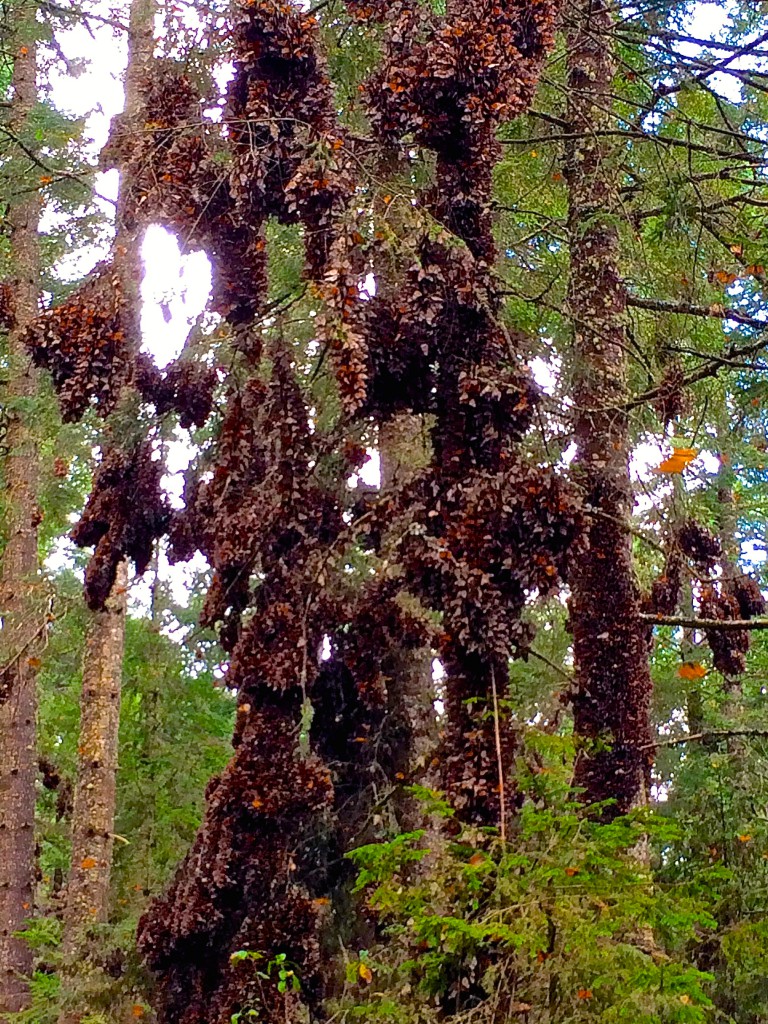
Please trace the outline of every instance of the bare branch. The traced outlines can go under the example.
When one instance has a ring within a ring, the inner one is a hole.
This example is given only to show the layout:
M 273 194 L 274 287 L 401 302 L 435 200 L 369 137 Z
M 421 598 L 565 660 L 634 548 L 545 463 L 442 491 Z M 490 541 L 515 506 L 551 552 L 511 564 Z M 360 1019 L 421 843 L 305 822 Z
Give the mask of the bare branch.
M 713 729 L 671 739 L 659 740 L 640 749 L 649 749 L 680 746 L 690 742 L 703 741 L 716 738 L 743 737 L 768 737 L 768 729 Z
M 709 306 L 699 306 L 681 302 L 675 302 L 642 298 L 635 296 L 628 296 L 627 304 L 632 307 L 656 312 L 714 318 L 724 320 L 728 320 L 761 330 L 767 330 L 768 322 L 731 308 L 727 308 L 715 303 Z
M 692 629 L 724 631 L 759 630 L 768 629 L 768 618 L 742 619 L 723 620 L 719 619 L 707 619 L 681 615 L 661 615 L 650 613 L 641 613 L 639 617 L 642 621 L 651 625 L 668 626 L 678 626 Z

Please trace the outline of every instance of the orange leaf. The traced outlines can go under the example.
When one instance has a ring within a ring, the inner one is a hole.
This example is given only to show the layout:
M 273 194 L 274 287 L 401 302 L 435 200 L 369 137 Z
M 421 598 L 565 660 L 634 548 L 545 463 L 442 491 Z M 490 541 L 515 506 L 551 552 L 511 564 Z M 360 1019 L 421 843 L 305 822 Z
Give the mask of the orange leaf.
M 654 473 L 661 473 L 678 474 L 683 472 L 690 462 L 694 461 L 698 454 L 697 449 L 687 448 L 678 448 L 673 451 L 672 455 L 665 459 L 659 466 L 654 469 Z
M 674 455 L 662 461 L 660 465 L 654 469 L 654 473 L 659 473 L 680 474 L 686 467 L 687 463 Z
M 687 680 L 695 680 L 704 678 L 707 673 L 706 668 L 699 663 L 695 662 L 687 662 L 680 665 L 677 671 L 678 677 Z
M 91 869 L 97 866 L 97 860 L 91 856 L 87 856 L 82 860 L 80 864 L 81 868 L 86 869 Z
M 722 284 L 729 285 L 735 282 L 738 278 L 737 274 L 722 270 L 715 272 L 715 279 Z

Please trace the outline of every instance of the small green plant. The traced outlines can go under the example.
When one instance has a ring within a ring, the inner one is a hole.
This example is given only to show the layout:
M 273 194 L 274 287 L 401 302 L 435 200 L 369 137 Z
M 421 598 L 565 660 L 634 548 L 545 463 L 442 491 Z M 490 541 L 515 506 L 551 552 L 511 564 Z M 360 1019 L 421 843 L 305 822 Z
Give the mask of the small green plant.
M 348 984 L 353 984 L 361 982 L 368 984 L 372 984 L 375 965 L 371 958 L 368 950 L 359 950 L 357 958 L 352 959 L 347 963 L 346 970 L 346 979 Z
M 301 986 L 296 965 L 289 961 L 285 953 L 277 953 L 274 957 L 267 959 L 266 955 L 259 951 L 242 949 L 235 952 L 230 956 L 230 962 L 234 964 L 244 962 L 261 963 L 266 961 L 264 968 L 256 970 L 256 977 L 264 981 L 275 984 L 278 992 L 283 995 L 289 992 L 300 992 Z M 244 1021 L 259 1019 L 260 1012 L 258 1008 L 251 1007 L 239 1011 L 231 1016 L 231 1024 L 240 1024 Z
M 257 1020 L 259 1015 L 257 1010 L 251 1008 L 247 1010 L 240 1010 L 231 1016 L 231 1024 L 241 1024 L 241 1022 L 248 1020 Z

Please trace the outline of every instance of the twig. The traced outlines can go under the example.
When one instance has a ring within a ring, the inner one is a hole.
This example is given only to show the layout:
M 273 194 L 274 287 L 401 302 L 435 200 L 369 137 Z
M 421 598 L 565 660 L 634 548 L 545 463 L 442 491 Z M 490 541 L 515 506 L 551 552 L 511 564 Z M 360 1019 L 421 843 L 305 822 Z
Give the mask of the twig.
M 721 737 L 768 737 L 768 729 L 745 729 L 741 730 L 721 729 L 714 729 L 691 734 L 673 739 L 660 740 L 644 745 L 638 749 L 648 749 L 679 746 L 691 742 Z
M 537 659 L 549 667 L 569 683 L 569 684 L 573 682 L 573 676 L 546 656 L 531 648 L 527 648 L 527 653 L 528 655 Z
M 661 615 L 649 613 L 641 613 L 639 617 L 643 622 L 653 625 L 679 626 L 692 629 L 703 630 L 737 631 L 746 630 L 759 630 L 768 629 L 768 618 L 742 619 L 713 619 L 699 618 L 681 615 Z
M 499 781 L 500 813 L 500 836 L 502 845 L 506 845 L 506 808 L 504 778 L 504 773 L 501 742 L 497 693 L 494 667 L 491 663 L 491 683 L 493 703 L 495 740 Z
M 628 296 L 627 301 L 628 306 L 656 312 L 714 318 L 724 320 L 728 320 L 764 331 L 768 326 L 768 321 L 754 317 L 737 310 L 723 307 L 720 303 L 715 303 L 709 306 L 699 306 L 681 302 L 672 302 L 642 298 L 634 296 Z

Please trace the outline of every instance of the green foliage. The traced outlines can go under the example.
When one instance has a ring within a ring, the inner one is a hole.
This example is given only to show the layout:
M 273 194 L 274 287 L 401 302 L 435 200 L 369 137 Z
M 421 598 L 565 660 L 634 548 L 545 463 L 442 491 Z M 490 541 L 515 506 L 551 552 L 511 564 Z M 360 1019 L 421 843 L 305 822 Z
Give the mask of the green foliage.
M 38 964 L 31 1016 L 21 1016 L 18 1024 L 55 1024 L 64 997 L 70 1001 L 88 993 L 89 1005 L 101 1007 L 101 1022 L 120 1024 L 125 1007 L 137 1005 L 146 994 L 147 981 L 134 948 L 136 922 L 150 897 L 160 892 L 190 843 L 201 818 L 204 789 L 210 777 L 223 767 L 229 756 L 235 701 L 217 685 L 213 674 L 145 618 L 127 618 L 120 730 L 117 790 L 116 848 L 114 853 L 111 922 L 93 930 L 94 965 L 77 975 L 65 994 L 59 984 L 61 957 L 57 947 L 61 924 L 55 916 L 37 918 L 24 936 L 34 947 Z M 61 780 L 56 790 L 42 790 L 38 806 L 42 903 L 54 912 L 69 868 L 70 824 L 66 795 L 75 780 L 83 645 L 89 616 L 82 601 L 80 581 L 70 572 L 55 576 L 56 603 L 63 611 L 52 626 L 40 674 L 39 755 L 55 769 Z
M 245 962 L 256 962 L 266 961 L 264 969 L 255 971 L 258 978 L 268 981 L 274 981 L 279 994 L 285 994 L 290 991 L 297 992 L 301 990 L 301 985 L 295 964 L 288 960 L 286 953 L 278 953 L 274 957 L 267 959 L 266 955 L 257 951 L 247 950 L 239 950 L 230 955 L 230 961 L 234 963 Z
M 194 665 L 177 644 L 157 630 L 147 619 L 128 618 L 121 711 L 116 832 L 126 841 L 117 843 L 113 876 L 117 917 L 137 915 L 148 896 L 160 891 L 191 840 L 200 821 L 204 788 L 210 777 L 223 767 L 228 757 L 234 709 L 233 699 L 217 685 L 211 671 Z M 40 743 L 42 755 L 51 760 L 65 779 L 73 780 L 75 772 L 81 661 L 87 617 L 79 597 L 79 581 L 64 575 L 59 583 L 62 600 L 69 602 L 66 616 L 53 628 L 41 676 Z M 51 792 L 42 799 L 43 853 L 41 867 L 50 885 L 66 868 L 68 861 L 68 824 L 56 815 L 57 794 Z
M 711 974 L 696 967 L 695 949 L 717 925 L 711 911 L 715 897 L 728 875 L 717 865 L 684 884 L 664 885 L 653 874 L 646 849 L 657 863 L 679 836 L 675 824 L 646 810 L 604 824 L 570 796 L 568 742 L 550 737 L 545 745 L 535 740 L 519 766 L 519 784 L 524 797 L 515 830 L 505 843 L 483 831 L 455 825 L 447 832 L 436 816 L 430 829 L 399 835 L 389 841 L 360 848 L 349 855 L 358 869 L 358 884 L 385 929 L 381 944 L 370 952 L 377 964 L 371 985 L 353 994 L 349 987 L 343 1012 L 354 1018 L 395 1021 L 471 1015 L 478 1020 L 495 1019 L 495 1013 L 526 1013 L 529 1021 L 701 1022 L 712 1019 Z

